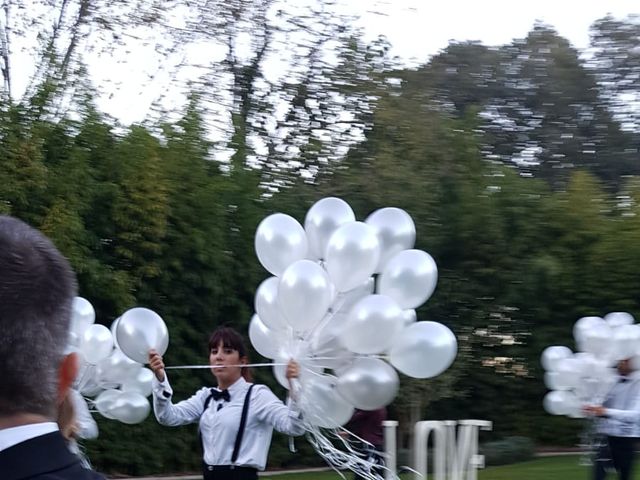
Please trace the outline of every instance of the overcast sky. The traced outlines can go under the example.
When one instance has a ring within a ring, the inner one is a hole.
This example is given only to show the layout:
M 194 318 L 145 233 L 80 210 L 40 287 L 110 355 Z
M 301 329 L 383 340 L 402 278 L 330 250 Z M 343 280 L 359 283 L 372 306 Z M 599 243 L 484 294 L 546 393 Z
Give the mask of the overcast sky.
M 588 45 L 590 24 L 610 13 L 618 18 L 634 13 L 640 13 L 640 2 L 636 0 L 431 0 L 398 0 L 378 4 L 387 16 L 366 13 L 362 20 L 368 31 L 373 34 L 384 33 L 395 46 L 395 53 L 407 59 L 414 58 L 421 62 L 428 60 L 429 56 L 446 46 L 450 40 L 477 40 L 489 45 L 498 45 L 509 43 L 512 39 L 524 37 L 532 28 L 536 20 L 549 24 L 578 48 L 584 48 Z M 371 2 L 367 0 L 348 0 L 354 10 L 366 11 Z
M 343 0 L 349 10 L 361 16 L 360 22 L 371 39 L 381 34 L 385 35 L 393 45 L 393 54 L 400 56 L 409 66 L 427 62 L 431 55 L 446 47 L 450 40 L 476 40 L 488 45 L 501 45 L 523 37 L 531 30 L 537 20 L 552 26 L 576 47 L 582 49 L 588 46 L 590 24 L 609 13 L 617 17 L 624 17 L 630 14 L 640 13 L 640 0 L 447 0 Z M 94 82 L 100 86 L 107 80 L 121 79 L 117 90 L 101 100 L 99 105 L 102 110 L 116 117 L 126 124 L 142 120 L 160 89 L 166 88 L 169 81 L 169 72 L 164 76 L 162 72 L 154 78 L 152 89 L 147 76 L 149 72 L 158 69 L 143 52 L 135 53 L 127 63 L 117 63 L 106 58 L 102 58 L 94 64 Z

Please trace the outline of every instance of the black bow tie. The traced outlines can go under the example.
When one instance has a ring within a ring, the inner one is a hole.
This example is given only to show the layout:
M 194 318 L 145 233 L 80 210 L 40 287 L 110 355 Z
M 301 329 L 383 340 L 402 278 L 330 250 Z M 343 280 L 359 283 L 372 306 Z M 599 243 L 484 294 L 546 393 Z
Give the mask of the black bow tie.
M 225 401 L 230 401 L 230 395 L 227 389 L 221 391 L 213 389 L 212 388 L 211 392 L 213 399 L 217 401 L 221 399 Z
M 625 377 L 623 377 L 619 379 L 620 384 L 621 383 L 624 383 L 628 381 L 629 381 L 629 379 Z

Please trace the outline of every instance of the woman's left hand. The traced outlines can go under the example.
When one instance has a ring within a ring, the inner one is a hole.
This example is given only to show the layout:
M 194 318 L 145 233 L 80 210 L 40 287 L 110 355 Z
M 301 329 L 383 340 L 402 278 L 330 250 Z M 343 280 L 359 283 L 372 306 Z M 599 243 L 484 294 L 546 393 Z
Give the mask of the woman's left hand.
M 298 363 L 294 360 L 292 359 L 288 362 L 285 374 L 286 378 L 290 381 L 295 378 L 298 378 L 300 373 L 300 367 Z
M 294 382 L 295 379 L 299 378 L 300 372 L 300 366 L 295 360 L 291 359 L 288 362 L 285 374 L 289 384 L 289 393 L 291 400 L 297 401 L 298 395 L 297 391 L 299 387 L 298 381 Z

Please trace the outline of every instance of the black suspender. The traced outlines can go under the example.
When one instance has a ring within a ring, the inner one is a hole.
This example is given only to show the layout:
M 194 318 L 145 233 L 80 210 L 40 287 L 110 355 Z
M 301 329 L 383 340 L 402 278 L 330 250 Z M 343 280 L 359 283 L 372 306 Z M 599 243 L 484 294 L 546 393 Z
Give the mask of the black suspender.
M 255 384 L 252 384 L 249 388 L 245 397 L 241 418 L 239 429 L 236 438 L 233 452 L 231 460 L 232 464 L 234 464 L 238 456 L 241 445 L 246 423 L 249 407 L 251 392 Z
M 241 447 L 243 435 L 245 430 L 249 407 L 251 392 L 255 384 L 251 384 L 245 396 L 238 433 L 237 434 L 231 459 L 231 463 L 234 464 L 238 456 Z M 207 410 L 213 398 L 213 393 L 211 393 L 205 400 L 203 412 Z M 202 444 L 202 439 L 199 431 L 200 440 Z M 202 445 L 203 449 L 204 452 L 204 446 Z

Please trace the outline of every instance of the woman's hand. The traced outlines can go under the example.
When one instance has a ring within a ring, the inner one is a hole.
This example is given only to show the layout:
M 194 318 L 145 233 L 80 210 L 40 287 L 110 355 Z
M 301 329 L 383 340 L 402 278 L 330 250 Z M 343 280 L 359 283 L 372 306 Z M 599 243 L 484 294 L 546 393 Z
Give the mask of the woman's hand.
M 298 378 L 300 373 L 300 367 L 298 363 L 294 360 L 292 359 L 288 361 L 287 367 L 285 373 L 286 378 L 290 381 L 295 378 Z
M 586 414 L 599 417 L 605 416 L 606 412 L 606 410 L 604 407 L 596 405 L 586 405 L 588 406 L 584 406 L 582 410 Z
M 294 360 L 290 359 L 288 363 L 286 368 L 285 375 L 288 381 L 289 385 L 289 393 L 291 398 L 295 401 L 298 397 L 296 385 L 294 382 L 295 379 L 299 378 L 300 372 L 300 367 L 298 363 Z
M 149 351 L 149 366 L 155 375 L 158 381 L 163 382 L 165 379 L 165 375 L 163 359 L 161 355 L 157 353 L 154 349 Z

